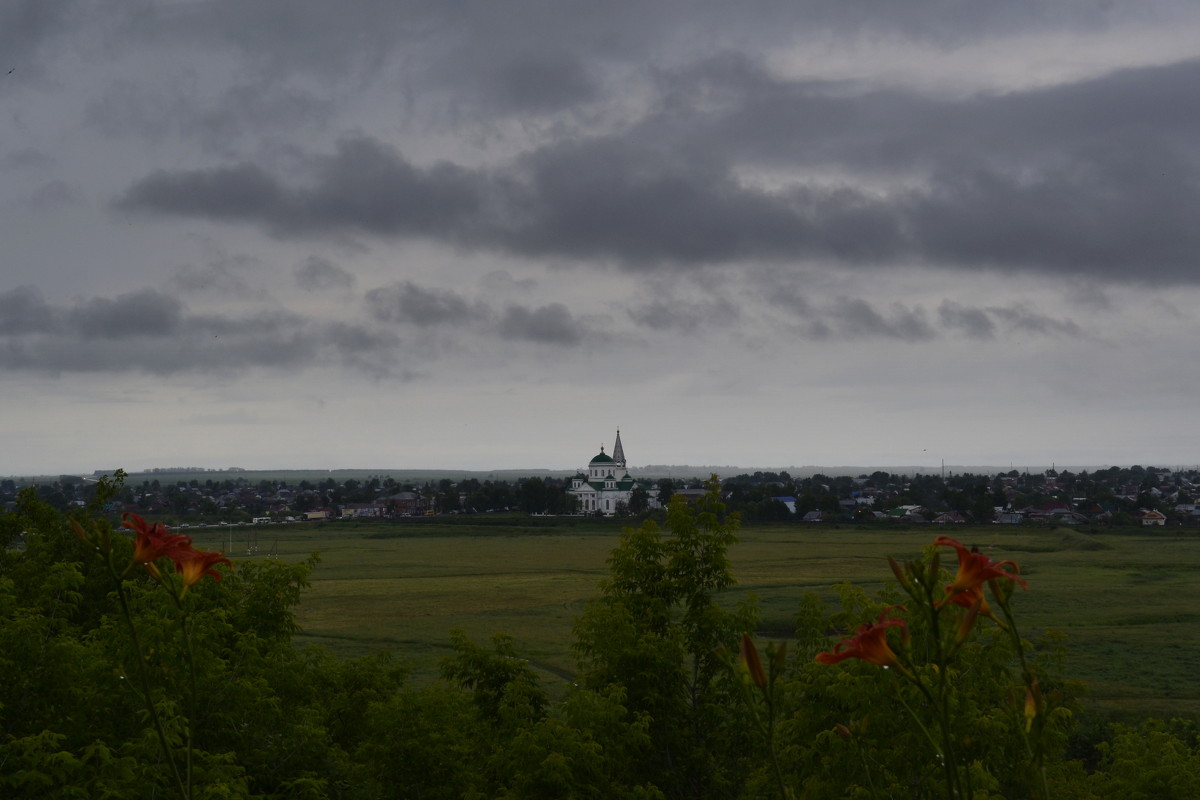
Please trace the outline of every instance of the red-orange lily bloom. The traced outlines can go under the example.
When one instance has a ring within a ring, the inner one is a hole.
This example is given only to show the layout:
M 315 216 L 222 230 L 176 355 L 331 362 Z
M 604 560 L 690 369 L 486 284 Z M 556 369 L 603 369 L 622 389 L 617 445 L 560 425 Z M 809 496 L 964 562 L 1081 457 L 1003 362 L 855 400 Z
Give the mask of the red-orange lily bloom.
M 192 551 L 175 560 L 176 570 L 182 577 L 185 591 L 197 583 L 207 574 L 215 580 L 220 580 L 223 575 L 214 568 L 217 563 L 224 563 L 232 566 L 232 562 L 220 552 Z
M 1028 583 L 1019 576 L 1019 567 L 1012 561 L 994 562 L 985 555 L 977 552 L 973 552 L 959 542 L 947 536 L 939 536 L 934 542 L 935 546 L 952 546 L 957 552 L 959 567 L 954 579 L 946 589 L 949 601 L 959 605 L 971 606 L 980 594 L 982 585 L 992 579 L 1005 578 L 1013 581 L 1026 589 Z M 958 596 L 966 594 L 961 600 Z
M 904 606 L 891 606 L 883 611 L 875 622 L 864 624 L 857 629 L 854 635 L 838 643 L 832 652 L 821 652 L 816 657 L 816 662 L 831 665 L 850 658 L 858 658 L 877 665 L 887 667 L 900 667 L 897 656 L 888 643 L 886 634 L 889 627 L 899 627 L 907 636 L 907 623 L 902 619 L 888 617 L 894 609 L 905 610 Z
M 177 563 L 183 555 L 194 551 L 190 537 L 180 534 L 173 534 L 161 523 L 148 523 L 138 515 L 126 512 L 122 517 L 122 526 L 136 533 L 134 551 L 130 566 L 141 563 L 152 575 L 158 575 L 154 562 L 163 557 L 168 557 Z
M 944 601 L 969 609 L 979 603 L 978 615 L 986 617 L 998 622 L 986 599 L 982 585 L 967 590 L 961 591 L 947 597 Z

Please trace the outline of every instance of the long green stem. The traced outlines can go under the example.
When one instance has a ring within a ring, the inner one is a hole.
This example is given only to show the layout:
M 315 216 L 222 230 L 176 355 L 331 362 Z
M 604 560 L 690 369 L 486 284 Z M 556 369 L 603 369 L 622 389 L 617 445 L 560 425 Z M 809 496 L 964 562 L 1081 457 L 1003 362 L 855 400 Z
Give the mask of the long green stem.
M 761 719 L 752 691 L 748 686 L 745 690 L 746 701 L 753 723 L 765 740 L 772 764 L 773 772 L 781 800 L 791 800 L 793 794 L 787 786 L 777 754 L 774 735 L 775 709 L 773 699 L 773 688 L 760 688 L 766 708 L 766 722 Z
M 770 686 L 764 693 L 767 703 L 767 744 L 780 796 L 785 800 L 790 800 L 792 794 L 785 782 L 781 766 L 778 759 L 774 734 L 775 722 L 774 687 Z
M 879 798 L 879 793 L 874 783 L 870 766 L 862 747 L 856 738 L 853 743 L 861 764 L 868 783 L 868 788 L 873 798 Z
M 998 598 L 998 603 L 1005 617 L 1007 624 L 1006 630 L 1011 638 L 1013 646 L 1017 653 L 1021 668 L 1023 681 L 1028 691 L 1032 691 L 1034 681 L 1025 657 L 1023 642 L 1021 638 L 1007 598 Z M 1023 738 L 1031 764 L 1037 777 L 1043 800 L 1049 800 L 1050 796 L 1044 761 L 1044 753 L 1040 746 L 1035 749 L 1027 733 Z
M 122 612 L 130 631 L 135 650 L 135 655 L 138 666 L 138 675 L 143 701 L 151 718 L 162 750 L 168 762 L 183 797 L 190 797 L 189 784 L 185 784 L 177 763 L 167 741 L 164 729 L 153 700 L 142 647 L 132 616 L 125 590 L 117 573 L 109 563 L 109 571 L 115 582 Z
M 190 690 L 188 702 L 188 713 L 186 723 L 186 789 L 185 798 L 192 800 L 192 790 L 193 728 L 195 720 L 197 693 L 197 681 L 193 642 L 189 624 L 190 618 L 187 612 L 181 605 L 181 615 L 180 619 L 190 677 Z
M 907 711 L 914 722 L 929 742 L 934 751 L 935 755 L 940 759 L 944 761 L 945 757 L 942 746 L 924 724 L 911 706 L 906 702 L 901 694 L 897 692 L 897 698 Z M 936 702 L 932 696 L 924 686 L 918 682 L 913 681 L 922 691 L 922 693 L 933 706 Z
M 940 627 L 940 609 L 937 598 L 933 595 L 935 585 L 933 581 L 925 583 L 926 606 L 929 610 L 931 622 L 931 638 L 935 649 L 934 664 L 937 669 L 937 697 L 934 703 L 942 739 L 942 753 L 944 770 L 949 796 L 954 800 L 962 797 L 959 773 L 949 715 L 948 700 L 949 694 L 948 671 Z

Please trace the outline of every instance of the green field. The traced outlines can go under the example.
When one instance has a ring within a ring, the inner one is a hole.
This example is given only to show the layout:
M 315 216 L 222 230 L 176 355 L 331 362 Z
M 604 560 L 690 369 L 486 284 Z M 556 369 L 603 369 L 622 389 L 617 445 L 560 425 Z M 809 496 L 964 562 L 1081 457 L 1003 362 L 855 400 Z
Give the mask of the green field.
M 323 644 L 349 656 L 388 647 L 412 664 L 418 680 L 435 674 L 437 660 L 447 652 L 449 630 L 460 627 L 478 642 L 499 631 L 515 636 L 517 648 L 553 681 L 569 679 L 574 665 L 569 653 L 572 623 L 607 572 L 606 561 L 622 526 L 613 520 L 537 519 L 483 515 L 446 521 L 426 519 L 388 523 L 331 523 L 234 529 L 233 559 L 271 555 L 293 562 L 316 550 L 322 557 L 299 611 L 303 642 Z M 1121 716 L 1200 716 L 1200 611 L 1196 586 L 1200 578 L 1200 536 L 1170 530 L 1150 536 L 1142 530 L 1085 533 L 1064 529 L 987 526 L 944 531 L 998 559 L 1016 559 L 1031 587 L 1014 601 L 1023 632 L 1031 636 L 1050 626 L 1067 634 L 1068 674 L 1087 683 L 1089 710 Z M 799 598 L 808 591 L 833 599 L 832 585 L 849 581 L 873 589 L 892 577 L 884 557 L 914 558 L 942 529 L 776 525 L 744 528 L 730 555 L 738 585 L 730 602 L 752 592 L 763 608 L 763 629 L 774 635 L 790 630 Z M 222 533 L 190 530 L 199 546 L 223 546 Z M 254 536 L 258 554 L 245 554 Z

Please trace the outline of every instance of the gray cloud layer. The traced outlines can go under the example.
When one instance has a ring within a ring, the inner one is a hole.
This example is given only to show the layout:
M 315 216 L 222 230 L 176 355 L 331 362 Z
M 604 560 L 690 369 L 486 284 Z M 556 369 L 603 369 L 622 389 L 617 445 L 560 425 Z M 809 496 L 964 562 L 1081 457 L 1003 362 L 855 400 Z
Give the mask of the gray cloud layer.
M 189 373 L 237 373 L 251 368 L 290 369 L 343 365 L 374 375 L 404 376 L 398 368 L 400 340 L 394 333 L 350 324 L 310 321 L 289 312 L 262 312 L 242 317 L 190 313 L 178 298 L 149 289 L 108 298 L 88 298 L 67 306 L 52 306 L 32 287 L 20 287 L 0 294 L 0 368 L 50 373 L 71 372 L 145 372 L 158 375 Z
M 716 99 L 702 104 L 671 105 L 618 135 L 571 137 L 531 149 L 508 163 L 485 169 L 448 163 L 414 164 L 393 147 L 365 134 L 341 140 L 332 154 L 307 158 L 306 178 L 293 181 L 248 162 L 195 170 L 157 170 L 131 185 L 118 204 L 127 210 L 260 225 L 279 238 L 360 235 L 427 239 L 523 256 L 612 261 L 634 269 L 761 259 L 781 262 L 818 259 L 858 266 L 920 261 L 967 270 L 986 268 L 1092 276 L 1105 280 L 1138 280 L 1150 269 L 1161 280 L 1183 284 L 1200 281 L 1193 254 L 1200 251 L 1200 150 L 1200 106 L 1194 102 L 1200 62 L 1118 72 L 1098 79 L 1048 89 L 955 99 L 780 81 L 740 59 L 721 59 L 663 79 L 673 91 Z M 833 170 L 846 176 L 831 183 L 794 177 L 768 188 L 744 177 L 745 170 Z
M 353 274 L 326 259 L 314 256 L 309 258 L 295 269 L 295 276 L 297 284 L 306 291 L 316 291 L 328 289 L 349 288 L 353 286 L 355 281 Z
M 506 459 L 557 463 L 562 431 L 581 431 L 580 408 L 626 408 L 633 397 L 663 462 L 699 457 L 781 463 L 854 453 L 906 464 L 928 444 L 1021 459 L 1085 452 L 1093 459 L 1189 458 L 1196 382 L 1171 353 L 1195 337 L 1200 195 L 1200 6 L 1188 0 L 1012 2 L 781 0 L 574 3 L 396 0 L 11 1 L 0 5 L 0 288 L 0 368 L 13 456 L 65 462 L 61 420 L 90 419 L 92 452 L 161 451 L 227 461 L 230 450 L 281 463 L 376 462 L 397 456 L 416 462 Z M 788 426 L 717 426 L 697 440 L 697 424 L 748 404 Z M 132 384 L 151 385 L 170 405 L 129 397 Z M 115 436 L 135 426 L 152 434 L 137 442 Z M 224 430 L 186 420 L 226 419 Z
M 461 296 L 449 290 L 423 288 L 410 282 L 370 290 L 365 297 L 371 314 L 378 320 L 386 322 L 407 322 L 422 326 L 445 324 L 466 324 L 470 321 L 487 315 L 486 307 L 474 306 Z
M 369 314 L 379 325 L 314 320 L 286 311 L 260 311 L 244 316 L 192 313 L 178 297 L 154 290 L 142 290 L 111 297 L 84 298 L 67 305 L 50 305 L 36 288 L 24 286 L 0 293 L 0 368 L 55 374 L 65 372 L 142 372 L 159 375 L 191 373 L 237 373 L 256 368 L 300 370 L 338 366 L 376 377 L 410 378 L 411 371 L 401 366 L 406 359 L 400 336 L 389 326 L 398 323 L 424 328 L 442 326 L 513 341 L 575 348 L 597 333 L 561 303 L 532 306 L 509 303 L 500 312 L 483 302 L 470 302 L 455 292 L 406 282 L 371 290 L 363 296 Z

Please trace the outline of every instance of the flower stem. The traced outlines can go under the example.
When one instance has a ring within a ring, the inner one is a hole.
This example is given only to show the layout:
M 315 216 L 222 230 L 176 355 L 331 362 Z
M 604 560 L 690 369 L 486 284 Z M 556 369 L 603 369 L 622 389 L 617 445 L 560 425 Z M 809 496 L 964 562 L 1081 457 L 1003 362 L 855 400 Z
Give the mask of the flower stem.
M 135 650 L 135 659 L 138 665 L 138 675 L 142 698 L 154 726 L 162 750 L 171 769 L 183 797 L 190 798 L 189 784 L 185 784 L 177 763 L 167 741 L 164 729 L 152 696 L 144 655 L 136 627 L 129 606 L 125 589 L 115 570 L 109 563 L 109 571 L 115 582 L 122 612 L 130 631 Z
M 942 741 L 942 758 L 948 794 L 952 800 L 957 800 L 962 797 L 961 785 L 949 711 L 949 698 L 950 690 L 948 674 L 948 658 L 944 648 L 940 623 L 941 607 L 934 595 L 935 585 L 931 580 L 925 585 L 926 605 L 929 611 L 931 624 L 931 640 L 935 649 L 933 663 L 937 671 L 937 698 L 930 698 L 936 710 Z
M 186 723 L 186 788 L 185 799 L 190 800 L 192 796 L 192 790 L 193 730 L 195 722 L 197 691 L 197 680 L 193 642 L 191 634 L 190 617 L 186 610 L 181 607 L 181 615 L 180 619 L 190 677 L 190 690 L 188 702 L 188 713 Z
M 1007 597 L 1000 597 L 998 603 L 1008 624 L 1004 627 L 1011 639 L 1020 663 L 1023 682 L 1027 689 L 1031 689 L 1036 682 L 1026 660 L 1023 642 L 1020 635 Z M 1049 800 L 1050 796 L 1046 774 L 1043 749 L 1040 745 L 1041 731 L 1037 728 L 1038 747 L 1034 747 L 1030 739 L 1030 734 L 1026 733 L 1023 737 L 1026 750 L 1036 777 L 1041 796 L 1045 800 Z

